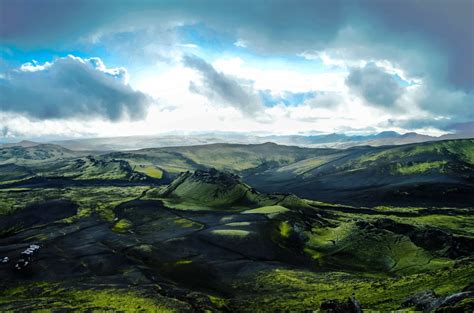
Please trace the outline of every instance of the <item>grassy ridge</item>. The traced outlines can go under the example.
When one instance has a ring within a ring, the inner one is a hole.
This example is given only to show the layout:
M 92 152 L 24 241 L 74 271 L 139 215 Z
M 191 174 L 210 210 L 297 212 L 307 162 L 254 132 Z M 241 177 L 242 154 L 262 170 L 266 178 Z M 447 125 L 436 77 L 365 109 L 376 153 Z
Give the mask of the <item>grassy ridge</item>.
M 384 312 L 399 310 L 401 302 L 408 296 L 420 291 L 430 289 L 441 295 L 448 295 L 458 291 L 471 283 L 474 272 L 474 266 L 465 264 L 457 267 L 418 274 L 407 275 L 398 277 L 391 277 L 372 275 L 361 275 L 344 272 L 315 272 L 296 270 L 279 269 L 264 271 L 256 275 L 246 278 L 235 284 L 235 288 L 243 291 L 235 301 L 234 307 L 245 312 L 268 312 L 283 311 L 294 312 L 303 311 L 309 308 L 318 308 L 323 299 L 345 299 L 349 297 L 354 297 L 359 300 L 363 309 L 368 311 L 372 310 Z
M 294 193 L 300 197 L 332 202 L 371 205 L 391 204 L 396 205 L 406 205 L 417 197 L 422 200 L 412 203 L 426 205 L 430 198 L 425 195 L 431 189 L 436 190 L 435 195 L 440 195 L 439 199 L 433 199 L 432 203 L 443 206 L 448 202 L 464 205 L 470 202 L 470 193 L 464 190 L 472 189 L 474 176 L 474 139 L 462 139 L 398 146 L 376 147 L 360 147 L 343 150 L 331 149 L 317 149 L 282 146 L 270 143 L 254 145 L 218 144 L 200 146 L 147 149 L 130 152 L 115 152 L 99 156 L 77 157 L 76 153 L 54 145 L 40 145 L 32 147 L 20 147 L 0 149 L 0 153 L 5 156 L 0 161 L 10 166 L 24 166 L 8 170 L 9 174 L 0 174 L 0 183 L 9 183 L 24 180 L 32 176 L 56 176 L 80 180 L 95 179 L 126 180 L 139 181 L 151 179 L 167 182 L 183 172 L 212 167 L 241 175 L 246 183 L 261 191 Z M 444 189 L 448 195 L 442 197 Z
M 395 167 L 395 173 L 398 173 L 404 175 L 408 175 L 424 173 L 430 170 L 436 169 L 440 173 L 448 162 L 446 161 L 435 161 L 433 162 L 425 162 L 408 165 L 402 166 L 404 165 L 396 164 Z
M 465 139 L 461 140 L 452 140 L 415 144 L 393 147 L 387 149 L 383 149 L 383 151 L 370 153 L 360 158 L 360 162 L 375 161 L 381 159 L 402 159 L 410 157 L 415 157 L 420 155 L 443 156 L 453 155 L 461 159 L 470 164 L 474 164 L 474 139 Z
M 179 312 L 188 306 L 174 299 L 170 299 L 156 295 L 151 296 L 139 291 L 130 291 L 123 289 L 104 288 L 102 289 L 88 289 L 68 288 L 60 283 L 55 283 L 43 282 L 7 289 L 1 293 L 0 305 L 7 304 L 2 308 L 6 310 L 37 312 L 64 310 L 85 311 L 135 312 L 139 311 L 154 312 Z
M 72 158 L 85 154 L 86 153 L 77 152 L 64 148 L 60 146 L 47 144 L 36 145 L 38 146 L 28 147 L 24 147 L 18 146 L 3 148 L 0 149 L 0 164 L 9 164 L 11 163 L 19 165 L 21 164 L 28 165 L 33 165 L 40 162 L 51 161 L 56 161 L 56 160 Z
M 311 255 L 323 266 L 349 268 L 365 272 L 378 272 L 409 273 L 433 270 L 452 265 L 452 261 L 445 258 L 437 258 L 425 250 L 414 244 L 409 237 L 397 234 L 381 229 L 366 228 L 355 222 L 341 223 L 337 228 L 317 228 L 308 234 L 309 238 L 307 248 Z

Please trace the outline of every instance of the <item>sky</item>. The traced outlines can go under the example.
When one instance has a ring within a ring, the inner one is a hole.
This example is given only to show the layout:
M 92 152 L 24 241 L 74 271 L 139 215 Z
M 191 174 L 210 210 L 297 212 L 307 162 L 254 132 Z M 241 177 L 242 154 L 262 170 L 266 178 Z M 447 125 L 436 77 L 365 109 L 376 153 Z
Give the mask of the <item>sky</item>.
M 371 134 L 383 131 L 414 132 L 436 136 L 474 128 L 474 0 L 456 0 L 331 1 L 303 0 L 175 1 L 127 0 L 0 0 L 0 140 L 13 140 L 17 138 L 49 139 L 170 134 L 186 134 L 196 132 L 241 132 L 282 135 L 294 134 L 309 135 L 334 133 L 355 134 Z

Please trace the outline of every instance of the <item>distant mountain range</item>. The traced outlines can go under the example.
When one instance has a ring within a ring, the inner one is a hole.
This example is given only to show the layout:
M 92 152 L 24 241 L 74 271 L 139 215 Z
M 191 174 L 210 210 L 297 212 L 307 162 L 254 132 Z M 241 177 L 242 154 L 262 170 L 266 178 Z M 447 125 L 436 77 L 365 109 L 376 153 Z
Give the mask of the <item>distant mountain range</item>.
M 201 145 L 219 143 L 248 144 L 259 144 L 269 142 L 284 145 L 317 148 L 335 148 L 342 149 L 357 146 L 372 146 L 399 145 L 453 139 L 465 139 L 474 138 L 474 130 L 467 129 L 455 134 L 448 134 L 437 137 L 419 134 L 414 132 L 410 132 L 403 134 L 392 131 L 385 131 L 377 134 L 365 135 L 350 135 L 333 133 L 320 135 L 275 135 L 263 136 L 246 133 L 224 132 L 195 133 L 187 135 L 171 134 L 151 136 L 138 136 L 91 138 L 63 140 L 50 141 L 49 143 L 59 145 L 70 150 L 81 151 L 117 151 L 136 150 L 148 148 L 152 148 Z M 25 140 L 17 143 L 7 143 L 0 146 L 1 147 L 12 147 L 16 146 L 27 147 L 32 147 L 40 143 Z

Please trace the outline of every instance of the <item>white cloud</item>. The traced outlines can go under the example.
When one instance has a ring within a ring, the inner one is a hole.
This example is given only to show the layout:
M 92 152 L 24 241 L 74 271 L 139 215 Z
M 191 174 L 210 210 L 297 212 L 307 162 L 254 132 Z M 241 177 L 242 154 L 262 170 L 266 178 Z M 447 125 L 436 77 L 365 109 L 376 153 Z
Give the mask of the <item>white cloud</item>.
M 195 44 L 190 43 L 187 43 L 183 44 L 176 44 L 181 47 L 195 49 L 199 48 L 199 46 Z
M 318 91 L 317 96 L 298 105 L 286 106 L 282 104 L 264 108 L 258 113 L 259 119 L 249 115 L 243 116 L 237 107 L 223 106 L 215 99 L 210 99 L 189 91 L 190 82 L 202 83 L 202 76 L 194 70 L 184 67 L 181 62 L 159 63 L 154 66 L 142 68 L 134 72 L 132 84 L 134 89 L 157 99 L 159 104 L 150 107 L 146 116 L 141 121 L 88 121 L 71 119 L 67 120 L 41 121 L 6 113 L 0 114 L 0 124 L 9 131 L 4 133 L 26 136 L 87 136 L 150 135 L 173 131 L 188 132 L 217 130 L 282 134 L 344 132 L 370 129 L 377 131 L 387 130 L 386 120 L 393 119 L 393 115 L 378 108 L 369 106 L 360 98 L 350 94 L 344 82 L 349 72 L 323 72 L 312 73 L 302 69 L 285 67 L 280 64 L 273 66 L 261 66 L 254 60 L 245 60 L 241 57 L 227 57 L 214 60 L 212 64 L 217 71 L 251 83 L 256 90 L 267 91 L 276 96 L 291 92 L 296 93 L 301 92 Z M 406 110 L 397 114 L 397 118 L 404 120 L 429 117 L 426 111 L 418 107 L 415 95 L 420 95 L 420 85 L 406 87 L 406 91 L 398 101 L 405 106 Z M 118 79 L 124 75 L 120 70 L 107 68 L 100 59 L 77 59 L 77 61 L 89 64 L 96 70 Z M 426 133 L 436 133 L 432 127 L 419 128 Z M 403 126 L 391 125 L 390 129 L 403 132 Z M 50 66 L 31 63 L 29 69 L 39 66 Z M 385 64 L 384 70 L 391 64 Z
M 369 63 L 363 67 L 359 67 L 351 68 L 351 72 L 346 79 L 346 84 L 350 89 L 353 92 L 364 98 L 368 104 L 387 108 L 388 109 L 395 109 L 397 100 L 405 93 L 405 88 L 400 86 L 396 81 L 393 74 L 387 73 L 383 68 L 379 67 L 374 63 Z
M 262 100 L 256 91 L 253 86 L 253 82 L 239 79 L 231 75 L 218 71 L 210 64 L 203 59 L 195 56 L 188 55 L 183 58 L 183 64 L 188 67 L 196 71 L 200 74 L 200 82 L 191 81 L 189 87 L 191 92 L 205 96 L 216 104 L 227 105 L 236 108 L 245 115 L 256 118 L 260 117 L 263 106 Z
M 142 93 L 134 90 L 128 84 L 128 74 L 125 68 L 107 68 L 99 58 L 84 59 L 70 55 L 66 57 L 56 59 L 50 63 L 39 64 L 35 61 L 23 64 L 20 69 L 10 71 L 0 85 L 0 93 L 2 97 L 2 104 L 0 108 L 0 112 L 9 112 L 27 116 L 32 119 L 43 119 L 47 120 L 60 119 L 71 119 L 80 117 L 85 120 L 92 119 L 100 119 L 119 120 L 124 118 L 137 119 L 143 118 L 152 99 Z
M 248 44 L 245 40 L 241 39 L 238 39 L 235 43 L 234 41 L 234 46 L 241 48 L 247 48 Z
M 21 65 L 20 67 L 20 71 L 27 72 L 31 72 L 42 71 L 50 67 L 52 64 L 48 62 L 46 62 L 43 64 L 37 64 L 39 63 L 35 60 L 31 61 L 33 62 L 28 62 Z
M 344 82 L 347 72 L 333 72 L 309 73 L 292 69 L 278 68 L 269 69 L 267 68 L 258 68 L 255 64 L 250 65 L 240 58 L 228 58 L 218 59 L 213 62 L 213 66 L 218 70 L 230 75 L 249 80 L 254 81 L 254 87 L 259 90 L 269 90 L 274 94 L 281 94 L 285 92 L 291 92 L 296 93 L 314 91 L 343 92 L 347 90 Z

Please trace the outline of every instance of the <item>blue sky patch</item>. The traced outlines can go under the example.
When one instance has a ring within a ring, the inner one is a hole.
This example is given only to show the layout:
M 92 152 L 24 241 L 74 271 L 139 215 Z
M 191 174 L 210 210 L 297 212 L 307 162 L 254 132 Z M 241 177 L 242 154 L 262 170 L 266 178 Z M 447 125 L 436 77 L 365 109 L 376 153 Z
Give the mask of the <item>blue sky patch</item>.
M 301 92 L 299 93 L 285 92 L 281 95 L 276 96 L 272 95 L 269 90 L 259 91 L 259 94 L 263 101 L 264 105 L 268 107 L 272 107 L 279 104 L 283 104 L 286 106 L 293 106 L 301 104 L 308 99 L 316 97 L 316 92 Z

